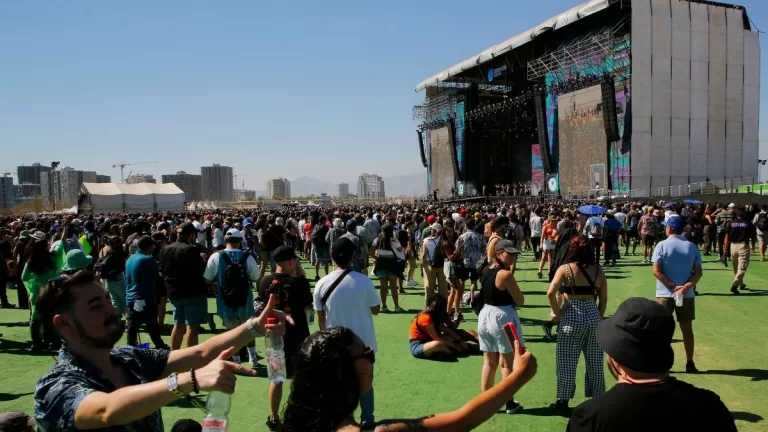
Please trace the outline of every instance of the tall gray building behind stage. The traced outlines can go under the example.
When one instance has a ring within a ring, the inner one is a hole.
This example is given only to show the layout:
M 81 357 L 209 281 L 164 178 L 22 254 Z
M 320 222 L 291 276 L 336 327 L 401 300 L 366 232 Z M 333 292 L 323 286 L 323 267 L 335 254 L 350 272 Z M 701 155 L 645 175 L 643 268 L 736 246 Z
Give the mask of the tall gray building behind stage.
M 40 181 L 40 177 L 42 173 L 50 172 L 53 169 L 49 166 L 44 166 L 39 163 L 33 163 L 32 165 L 26 166 L 17 166 L 17 185 L 22 185 L 25 187 L 15 189 L 24 194 L 22 195 L 16 194 L 17 198 L 36 197 L 42 195 L 42 190 Z
M 10 209 L 14 207 L 15 203 L 15 188 L 13 178 L 9 176 L 0 176 L 0 209 Z
M 185 199 L 187 203 L 202 201 L 202 182 L 201 175 L 193 174 L 188 174 L 184 171 L 180 171 L 175 174 L 163 175 L 161 177 L 162 183 L 173 183 L 185 193 Z
M 291 198 L 291 188 L 290 181 L 284 178 L 278 178 L 276 179 L 269 179 L 267 182 L 267 194 L 270 199 L 279 198 Z
M 347 199 L 349 195 L 349 184 L 347 183 L 342 183 L 338 184 L 338 195 L 340 198 Z
M 225 166 L 218 164 L 213 164 L 213 166 L 201 167 L 202 201 L 212 201 L 225 202 L 232 201 L 233 195 L 233 171 L 231 167 Z
M 358 182 L 357 197 L 363 199 L 380 199 L 385 198 L 385 186 L 382 177 L 375 174 L 370 174 L 364 173 L 358 177 Z

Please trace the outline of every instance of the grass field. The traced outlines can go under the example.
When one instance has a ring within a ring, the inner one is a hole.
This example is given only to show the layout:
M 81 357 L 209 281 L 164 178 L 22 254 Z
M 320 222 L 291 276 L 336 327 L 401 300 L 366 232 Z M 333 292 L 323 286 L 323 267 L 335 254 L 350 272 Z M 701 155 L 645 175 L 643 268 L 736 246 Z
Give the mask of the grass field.
M 681 379 L 719 394 L 736 419 L 740 431 L 768 431 L 768 372 L 766 358 L 768 343 L 768 327 L 763 320 L 768 299 L 768 264 L 753 261 L 745 280 L 750 290 L 737 297 L 729 293 L 732 271 L 704 256 L 706 262 L 696 306 L 696 364 L 702 372 L 697 375 L 684 375 L 684 354 L 679 330 L 675 333 L 674 347 L 676 359 L 673 371 Z M 408 327 L 413 316 L 423 303 L 423 289 L 410 288 L 400 304 L 411 312 L 404 314 L 382 314 L 374 318 L 379 349 L 375 366 L 376 414 L 378 419 L 418 417 L 436 412 L 456 409 L 479 392 L 481 357 L 466 358 L 454 363 L 441 363 L 411 358 L 408 346 Z M 538 375 L 515 397 L 526 407 L 522 413 L 514 416 L 499 414 L 477 429 L 484 431 L 563 431 L 568 420 L 554 415 L 547 407 L 555 398 L 555 345 L 543 342 L 539 324 L 549 316 L 545 295 L 547 284 L 537 279 L 531 254 L 523 256 L 517 277 L 526 297 L 526 303 L 520 311 L 528 347 L 538 359 Z M 33 392 L 37 379 L 51 367 L 55 360 L 51 355 L 29 355 L 28 350 L 27 311 L 0 311 L 0 410 L 33 410 Z M 264 377 L 250 378 L 241 377 L 238 382 L 230 418 L 233 432 L 267 430 L 263 425 L 267 415 L 267 381 Z M 655 290 L 650 266 L 640 264 L 639 256 L 622 259 L 619 267 L 607 269 L 609 281 L 609 314 L 625 298 L 637 296 L 653 297 Z M 204 414 L 183 402 L 163 409 L 167 430 L 179 418 L 202 418 Z M 577 381 L 577 397 L 571 405 L 583 402 L 584 369 L 582 360 Z M 475 314 L 467 310 L 465 328 L 475 328 Z M 610 387 L 615 380 L 606 371 L 606 381 Z M 263 341 L 259 340 L 256 347 L 263 355 Z

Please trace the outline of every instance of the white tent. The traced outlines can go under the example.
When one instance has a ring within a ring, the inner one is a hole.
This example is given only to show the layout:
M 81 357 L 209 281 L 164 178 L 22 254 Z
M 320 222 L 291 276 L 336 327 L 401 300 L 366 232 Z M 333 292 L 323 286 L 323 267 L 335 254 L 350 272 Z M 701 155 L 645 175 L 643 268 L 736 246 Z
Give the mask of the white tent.
M 185 198 L 184 192 L 172 183 L 161 184 L 141 183 L 136 184 L 114 183 L 83 183 L 81 191 L 82 195 L 80 209 L 96 213 L 118 213 L 164 211 L 183 211 Z

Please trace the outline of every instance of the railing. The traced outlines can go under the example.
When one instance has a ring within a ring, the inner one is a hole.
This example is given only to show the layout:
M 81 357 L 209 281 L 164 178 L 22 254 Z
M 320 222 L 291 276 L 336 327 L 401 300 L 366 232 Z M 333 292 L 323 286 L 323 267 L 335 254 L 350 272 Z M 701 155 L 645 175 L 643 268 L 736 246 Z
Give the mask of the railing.
M 649 188 L 634 189 L 622 192 L 613 191 L 608 189 L 594 189 L 567 193 L 568 198 L 582 199 L 617 196 L 632 198 L 660 198 L 665 197 L 672 198 L 683 197 L 693 195 L 704 195 L 730 193 L 747 193 L 751 192 L 762 193 L 763 186 L 765 187 L 765 192 L 768 193 L 768 185 L 755 185 L 753 177 L 743 177 L 693 183 L 683 185 Z

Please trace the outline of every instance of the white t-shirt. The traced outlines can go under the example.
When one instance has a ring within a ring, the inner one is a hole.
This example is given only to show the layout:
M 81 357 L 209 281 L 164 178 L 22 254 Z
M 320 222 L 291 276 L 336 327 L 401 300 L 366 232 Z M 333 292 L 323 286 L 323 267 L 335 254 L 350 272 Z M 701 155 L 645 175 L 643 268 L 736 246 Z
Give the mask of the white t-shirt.
M 629 227 L 626 224 L 627 215 L 623 212 L 620 211 L 620 212 L 615 213 L 614 218 L 615 216 L 615 219 L 622 223 L 625 229 Z
M 380 296 L 376 290 L 372 281 L 366 275 L 353 271 L 342 280 L 328 299 L 325 305 L 322 304 L 322 297 L 329 288 L 344 271 L 340 269 L 332 272 L 316 283 L 313 297 L 315 311 L 325 311 L 327 328 L 341 326 L 349 328 L 357 334 L 366 345 L 377 351 L 376 339 L 371 308 L 381 304 Z
M 219 269 L 220 253 L 213 253 L 209 258 L 204 273 L 204 278 L 210 281 L 215 280 Z M 259 267 L 252 255 L 249 255 L 247 259 L 246 264 L 249 279 L 256 282 L 259 278 Z
M 307 222 L 303 219 L 301 219 L 298 223 L 298 229 L 301 240 L 305 240 L 305 236 L 304 227 L 306 223 Z
M 225 245 L 224 236 L 223 232 L 220 228 L 216 228 L 213 234 L 212 239 L 213 246 L 214 248 Z
M 587 221 L 585 227 L 587 233 L 589 238 L 594 238 L 591 232 L 593 226 L 598 225 L 603 226 L 604 224 L 602 218 L 598 216 L 591 216 Z

